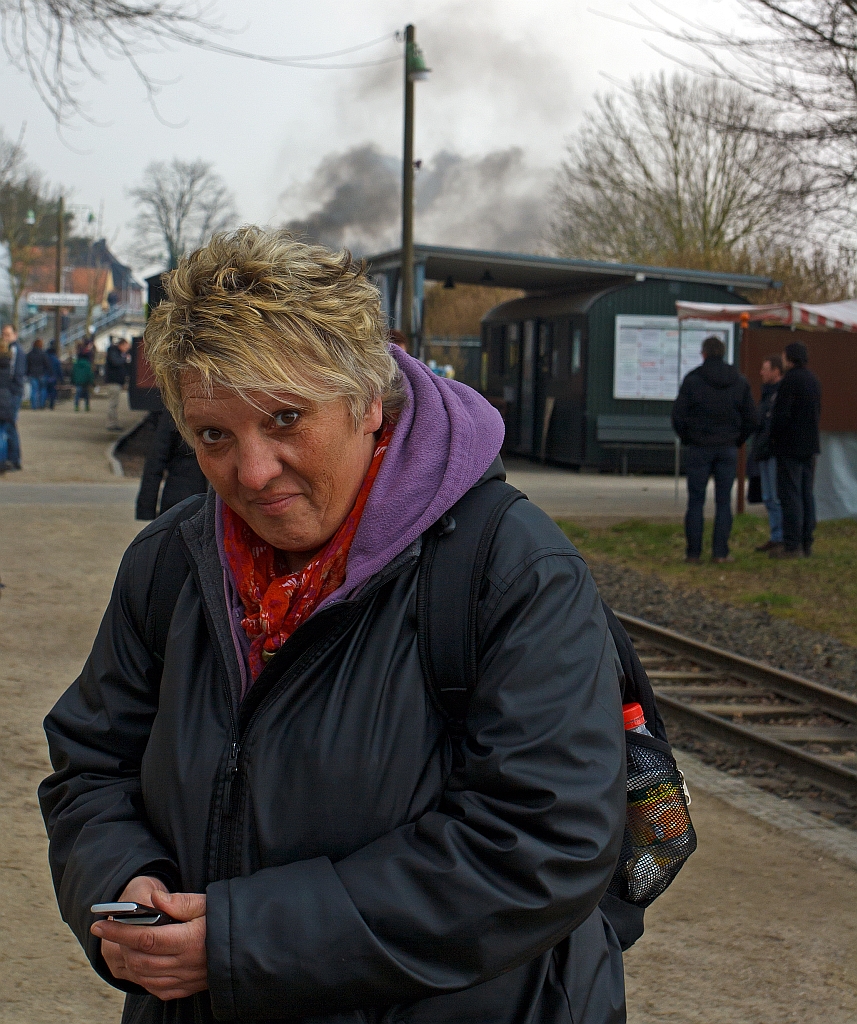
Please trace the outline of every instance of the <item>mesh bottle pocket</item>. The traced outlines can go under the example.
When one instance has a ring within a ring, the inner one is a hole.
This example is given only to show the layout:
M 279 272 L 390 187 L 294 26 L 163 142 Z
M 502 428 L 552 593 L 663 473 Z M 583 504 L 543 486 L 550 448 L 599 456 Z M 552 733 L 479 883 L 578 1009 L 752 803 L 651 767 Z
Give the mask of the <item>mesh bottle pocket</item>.
M 644 908 L 665 891 L 696 847 L 697 839 L 689 814 L 682 778 L 668 744 L 652 737 L 626 732 L 627 767 L 627 812 L 623 842 L 618 864 L 608 889 L 609 893 L 629 903 Z

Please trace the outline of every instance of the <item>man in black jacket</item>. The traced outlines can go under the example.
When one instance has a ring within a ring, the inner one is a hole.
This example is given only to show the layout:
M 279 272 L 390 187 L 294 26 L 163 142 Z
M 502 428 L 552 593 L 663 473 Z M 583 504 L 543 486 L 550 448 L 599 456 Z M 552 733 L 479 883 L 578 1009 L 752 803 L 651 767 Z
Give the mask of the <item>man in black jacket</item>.
M 768 541 L 756 547 L 757 552 L 768 552 L 782 548 L 783 544 L 782 510 L 778 495 L 776 481 L 777 463 L 770 446 L 771 417 L 783 371 L 782 358 L 778 355 L 772 355 L 764 360 L 760 372 L 762 383 L 761 401 L 758 408 L 760 424 L 753 442 L 753 450 L 752 455 L 756 462 L 761 480 L 762 499 L 768 514 L 770 535 Z
M 737 450 L 757 427 L 758 419 L 748 380 L 724 360 L 725 346 L 720 338 L 711 335 L 702 344 L 703 363 L 685 377 L 672 410 L 672 422 L 676 433 L 687 449 L 686 462 L 688 505 L 685 517 L 686 561 L 696 563 L 700 562 L 703 531 L 703 511 L 708 480 L 714 476 L 716 506 L 713 537 L 713 561 L 719 563 L 731 561 L 728 544 L 732 524 L 731 493 L 737 466 Z
M 108 392 L 107 429 L 113 431 L 121 430 L 118 417 L 120 396 L 130 371 L 130 343 L 125 339 L 120 339 L 115 343 L 112 338 L 106 354 L 104 374 Z
M 816 518 L 813 485 L 815 456 L 820 452 L 819 423 L 820 419 L 821 389 L 817 378 L 807 367 L 808 351 L 804 343 L 794 342 L 786 346 L 782 357 L 786 372 L 781 382 L 771 416 L 770 447 L 777 461 L 777 488 L 783 515 L 783 549 L 770 551 L 771 557 L 793 558 L 811 555 Z
M 136 519 L 141 520 L 152 520 L 191 495 L 205 493 L 209 484 L 200 468 L 194 451 L 182 437 L 170 413 L 165 411 L 150 414 L 155 420 L 156 425 L 144 466 L 136 504 Z M 161 485 L 166 474 L 166 480 L 161 493 Z

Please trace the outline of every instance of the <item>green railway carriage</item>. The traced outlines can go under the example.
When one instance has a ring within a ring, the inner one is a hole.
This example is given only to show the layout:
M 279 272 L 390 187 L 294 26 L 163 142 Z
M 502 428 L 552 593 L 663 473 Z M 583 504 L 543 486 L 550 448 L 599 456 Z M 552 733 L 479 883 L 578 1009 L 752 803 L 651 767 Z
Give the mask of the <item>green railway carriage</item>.
M 670 471 L 674 458 L 674 436 L 669 425 L 670 408 L 681 376 L 699 362 L 700 338 L 710 330 L 722 333 L 731 359 L 737 361 L 739 338 L 732 325 L 688 324 L 679 331 L 675 308 L 676 300 L 719 303 L 747 301 L 741 293 L 773 287 L 771 279 L 743 275 L 420 245 L 415 248 L 415 322 L 419 325 L 420 297 L 425 280 L 518 288 L 527 294 L 489 310 L 482 320 L 480 390 L 501 410 L 507 425 L 506 452 L 571 466 Z M 371 273 L 379 286 L 391 323 L 397 323 L 400 251 L 369 258 Z

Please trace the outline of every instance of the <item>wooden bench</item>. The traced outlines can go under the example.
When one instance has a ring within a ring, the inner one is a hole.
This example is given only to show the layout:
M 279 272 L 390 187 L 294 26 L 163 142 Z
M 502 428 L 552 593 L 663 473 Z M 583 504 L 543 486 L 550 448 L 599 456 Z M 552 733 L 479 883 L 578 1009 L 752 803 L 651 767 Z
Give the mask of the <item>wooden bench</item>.
M 598 415 L 596 422 L 596 439 L 599 444 L 608 448 L 617 448 L 621 450 L 621 472 L 625 477 L 628 473 L 628 449 L 671 449 L 675 447 L 677 439 L 669 416 L 621 415 Z

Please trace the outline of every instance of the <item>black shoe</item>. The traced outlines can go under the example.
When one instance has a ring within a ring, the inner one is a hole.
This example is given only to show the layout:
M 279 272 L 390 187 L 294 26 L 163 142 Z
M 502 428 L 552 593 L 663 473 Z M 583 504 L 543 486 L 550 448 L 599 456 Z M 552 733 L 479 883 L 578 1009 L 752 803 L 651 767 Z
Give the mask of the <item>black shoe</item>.
M 701 557 L 699 556 L 686 555 L 684 559 L 685 563 L 694 564 L 701 564 Z
M 22 466 L 21 466 L 20 462 L 12 462 L 14 463 L 7 464 L 9 469 L 14 471 L 18 471 L 22 470 Z
M 767 552 L 783 546 L 781 542 L 775 542 L 772 540 L 768 540 L 767 542 L 754 548 L 755 552 Z

